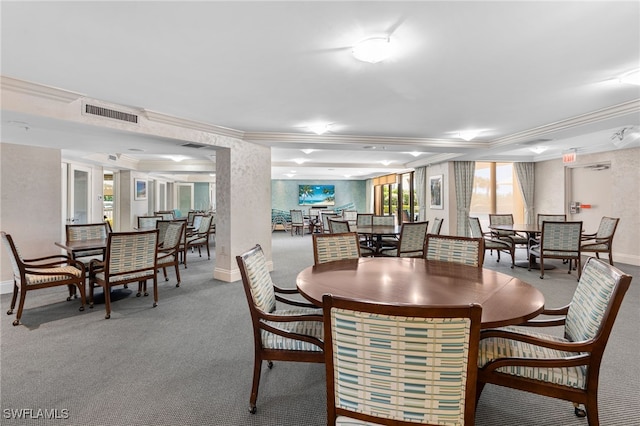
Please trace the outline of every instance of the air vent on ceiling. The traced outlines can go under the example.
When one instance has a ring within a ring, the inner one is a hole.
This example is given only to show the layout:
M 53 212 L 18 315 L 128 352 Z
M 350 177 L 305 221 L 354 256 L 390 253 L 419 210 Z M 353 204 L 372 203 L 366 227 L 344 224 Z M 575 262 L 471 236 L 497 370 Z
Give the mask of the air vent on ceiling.
M 138 124 L 138 117 L 137 115 L 115 110 L 94 105 L 89 104 L 85 104 L 85 113 L 100 116 L 127 122 L 134 123 Z
M 531 140 L 524 142 L 518 144 L 520 145 L 537 145 L 546 143 L 552 141 L 553 139 L 544 138 L 541 138 L 537 139 Z
M 190 142 L 186 142 L 188 143 L 181 144 L 181 146 L 189 148 L 199 149 L 203 148 L 208 149 L 216 149 L 216 147 L 211 145 L 198 143 Z

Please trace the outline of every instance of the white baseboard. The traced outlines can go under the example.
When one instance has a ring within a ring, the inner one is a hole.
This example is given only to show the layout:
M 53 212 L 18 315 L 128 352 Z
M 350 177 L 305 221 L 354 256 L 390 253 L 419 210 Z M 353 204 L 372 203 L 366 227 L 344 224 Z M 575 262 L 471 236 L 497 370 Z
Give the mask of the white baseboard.
M 0 282 L 0 294 L 3 294 L 12 293 L 13 289 L 13 282 L 12 280 L 10 281 L 4 281 Z

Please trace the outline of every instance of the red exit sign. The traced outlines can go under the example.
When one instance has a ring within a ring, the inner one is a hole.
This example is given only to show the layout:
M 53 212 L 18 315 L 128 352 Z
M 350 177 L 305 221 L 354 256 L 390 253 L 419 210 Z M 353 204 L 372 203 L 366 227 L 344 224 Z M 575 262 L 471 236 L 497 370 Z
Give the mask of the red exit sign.
M 576 161 L 576 153 L 574 152 L 569 153 L 563 154 L 563 158 L 562 159 L 564 164 L 572 163 Z

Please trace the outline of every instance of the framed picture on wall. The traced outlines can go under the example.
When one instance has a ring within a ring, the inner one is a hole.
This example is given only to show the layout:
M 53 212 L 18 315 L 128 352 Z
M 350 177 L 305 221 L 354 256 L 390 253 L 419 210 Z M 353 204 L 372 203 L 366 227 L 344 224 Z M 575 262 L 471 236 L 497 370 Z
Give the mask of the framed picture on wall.
M 437 175 L 429 177 L 430 199 L 430 209 L 443 209 L 443 175 Z
M 146 200 L 147 198 L 147 181 L 142 179 L 134 178 L 134 200 Z

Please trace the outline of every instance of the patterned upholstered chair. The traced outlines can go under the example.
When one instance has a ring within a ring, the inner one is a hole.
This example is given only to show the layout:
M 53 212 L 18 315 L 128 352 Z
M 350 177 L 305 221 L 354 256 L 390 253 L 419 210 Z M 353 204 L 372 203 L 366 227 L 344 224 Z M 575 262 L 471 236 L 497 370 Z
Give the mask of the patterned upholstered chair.
M 402 224 L 399 241 L 397 247 L 393 248 L 382 249 L 381 253 L 386 256 L 399 257 L 424 257 L 424 249 L 428 226 L 428 221 L 424 222 L 405 222 Z
M 431 234 L 438 235 L 440 234 L 444 219 L 442 218 L 438 218 L 436 217 L 433 222 L 432 227 L 429 233 Z
M 311 304 L 281 296 L 281 294 L 298 294 L 297 289 L 284 289 L 273 284 L 267 266 L 265 257 L 260 245 L 236 257 L 252 319 L 254 340 L 254 358 L 253 381 L 250 398 L 249 412 L 255 413 L 262 365 L 262 361 L 267 361 L 269 370 L 273 367 L 273 361 L 287 361 L 324 363 L 324 354 L 322 312 Z M 276 301 L 297 307 L 289 309 L 276 309 Z
M 531 269 L 534 257 L 540 258 L 540 279 L 544 278 L 544 259 L 548 258 L 568 260 L 569 268 L 568 273 L 571 273 L 572 265 L 572 261 L 577 261 L 578 279 L 580 278 L 581 270 L 581 247 L 580 247 L 582 228 L 582 222 L 549 222 L 545 221 L 542 226 L 542 230 L 539 245 L 534 245 L 529 248 L 529 271 Z
M 350 232 L 351 228 L 350 224 L 346 221 L 345 220 L 329 219 L 328 221 L 329 225 L 329 229 L 331 234 L 338 233 L 346 233 Z
M 85 303 L 85 268 L 81 261 L 75 260 L 68 256 L 56 255 L 30 259 L 23 259 L 11 236 L 1 231 L 1 238 L 9 256 L 13 272 L 13 293 L 10 308 L 6 313 L 12 316 L 19 292 L 20 296 L 16 318 L 13 322 L 14 327 L 19 325 L 22 315 L 27 292 L 35 290 L 57 286 L 66 286 L 73 285 L 79 290 L 81 297 L 80 311 L 84 311 Z M 67 301 L 72 299 L 68 296 Z
M 172 221 L 168 223 L 163 240 L 159 245 L 157 256 L 157 267 L 163 269 L 165 281 L 168 281 L 167 268 L 173 266 L 175 269 L 177 281 L 176 287 L 180 286 L 181 280 L 178 266 L 180 259 L 179 253 L 180 251 L 180 245 L 183 240 L 186 224 L 184 221 Z M 160 224 L 162 220 L 157 223 Z
M 599 258 L 599 253 L 608 253 L 609 259 L 609 263 L 613 266 L 612 249 L 612 243 L 619 219 L 620 218 L 602 217 L 599 227 L 596 233 L 582 235 L 581 252 L 593 252 Z
M 363 226 L 372 226 L 373 222 L 373 213 L 358 213 L 356 220 L 356 227 Z M 373 244 L 372 243 L 370 236 L 363 235 L 359 237 L 362 246 L 367 248 L 371 248 Z
M 175 219 L 175 215 L 174 211 L 170 210 L 165 210 L 161 211 L 158 211 L 154 212 L 154 216 L 161 216 L 162 218 L 162 220 L 173 220 Z
M 357 233 L 348 233 L 325 234 L 313 234 L 314 265 L 338 260 L 349 259 L 357 259 L 362 255 Z
M 566 221 L 566 214 L 537 214 L 537 225 L 541 228 L 544 221 L 562 222 Z M 529 246 L 535 245 L 540 243 L 539 237 L 537 238 L 529 238 Z
M 329 224 L 329 220 L 332 219 L 339 219 L 339 215 L 332 211 L 328 211 L 330 212 L 322 212 L 321 214 L 322 232 L 325 233 L 330 233 Z
M 151 229 L 156 227 L 156 225 L 157 221 L 162 220 L 164 220 L 162 216 L 156 215 L 158 216 L 138 216 L 137 219 L 137 228 L 140 229 Z
M 291 220 L 291 235 L 299 234 L 303 237 L 305 233 L 305 229 L 309 229 L 309 220 L 304 218 L 302 210 L 290 210 Z
M 484 260 L 484 242 L 483 238 L 475 238 L 441 235 L 437 235 L 427 234 L 425 249 L 425 259 L 457 263 L 474 266 L 481 268 Z
M 469 217 L 470 229 L 472 238 L 483 238 L 485 253 L 486 255 L 486 250 L 497 250 L 497 262 L 500 262 L 500 252 L 503 251 L 507 253 L 511 256 L 512 263 L 511 264 L 511 268 L 513 268 L 515 264 L 515 246 L 512 241 L 498 239 L 493 237 L 491 232 L 483 232 L 479 219 L 476 217 Z
M 209 216 L 202 216 L 197 229 L 191 235 L 186 237 L 186 241 L 184 245 L 184 256 L 183 262 L 186 269 L 187 267 L 187 257 L 186 255 L 189 248 L 198 248 L 199 257 L 202 257 L 201 248 L 206 247 L 208 260 L 210 260 L 210 247 L 209 247 L 211 231 L 211 224 L 213 220 L 213 216 L 207 215 Z
M 519 233 L 512 231 L 492 231 L 494 235 L 494 238 L 504 239 L 512 241 L 515 245 L 523 245 L 528 246 L 529 244 L 528 237 Z M 499 225 L 513 225 L 514 223 L 513 214 L 489 214 L 490 226 Z
M 619 270 L 595 258 L 588 258 L 570 305 L 555 309 L 544 310 L 542 314 L 556 316 L 556 318 L 531 320 L 523 325 L 540 327 L 564 325 L 564 336 L 534 332 L 528 327 L 509 327 L 482 332 L 478 362 L 478 399 L 485 384 L 489 383 L 574 402 L 576 416 L 587 415 L 589 426 L 599 425 L 597 396 L 599 370 L 605 348 L 621 303 L 631 281 L 631 276 L 624 274 Z M 578 404 L 585 404 L 586 412 L 580 409 Z
M 154 291 L 154 301 L 153 306 L 157 307 L 158 296 L 156 264 L 158 229 L 133 232 L 116 232 L 108 235 L 106 254 L 104 261 L 93 260 L 90 264 L 89 273 L 89 307 L 93 308 L 93 301 L 94 287 L 102 287 L 104 295 L 106 313 L 105 318 L 110 319 L 111 308 L 110 291 L 112 287 L 133 282 L 141 283 L 152 278 Z
M 350 300 L 326 294 L 322 297 L 325 328 L 325 361 L 327 386 L 327 425 L 370 425 L 374 424 L 413 425 L 417 424 L 440 425 L 474 425 L 478 345 L 482 309 L 480 305 L 441 307 L 383 305 Z
M 356 226 L 357 224 L 357 220 L 358 212 L 355 210 L 345 210 L 343 211 L 342 212 L 342 220 L 344 220 L 348 222 L 350 226 Z
M 91 240 L 106 239 L 110 231 L 108 222 L 101 222 L 103 223 L 81 224 L 69 224 L 65 226 L 66 240 L 69 241 L 82 241 Z M 92 259 L 104 260 L 104 250 L 89 250 L 87 251 L 77 251 L 72 254 L 73 258 L 80 261 L 87 266 Z

